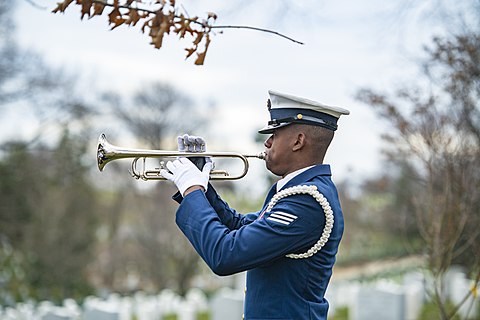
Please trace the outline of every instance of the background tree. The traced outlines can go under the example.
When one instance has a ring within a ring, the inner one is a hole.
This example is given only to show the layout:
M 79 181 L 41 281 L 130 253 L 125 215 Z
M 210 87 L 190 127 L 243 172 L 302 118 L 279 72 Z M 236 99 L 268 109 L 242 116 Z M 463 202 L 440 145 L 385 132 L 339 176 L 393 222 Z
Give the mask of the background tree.
M 383 169 L 376 175 L 357 181 L 346 180 L 340 181 L 337 185 L 345 219 L 345 229 L 339 254 L 337 266 L 354 269 L 359 265 L 376 261 L 380 266 L 383 260 L 394 260 L 401 259 L 408 262 L 410 267 L 417 266 L 421 252 L 418 240 L 418 229 L 416 225 L 415 217 L 411 215 L 412 209 L 411 198 L 413 191 L 412 185 L 414 172 L 403 161 L 387 163 Z M 363 277 L 364 272 L 360 271 Z
M 480 174 L 478 170 L 478 160 L 480 156 L 480 146 L 478 136 L 480 122 L 479 113 L 480 89 L 479 76 L 480 38 L 477 33 L 468 33 L 444 39 L 435 38 L 432 48 L 427 49 L 429 58 L 423 69 L 428 77 L 427 88 L 421 86 L 399 89 L 393 99 L 370 90 L 361 90 L 358 95 L 359 99 L 375 108 L 376 113 L 390 123 L 393 129 L 383 137 L 391 147 L 387 150 L 388 158 L 406 163 L 415 171 L 409 178 L 412 182 L 411 202 L 413 210 L 407 213 L 415 216 L 418 230 L 424 246 L 427 259 L 427 266 L 434 280 L 434 290 L 431 294 L 439 309 L 441 319 L 451 319 L 460 306 L 456 306 L 452 312 L 447 311 L 443 282 L 445 273 L 452 264 L 463 264 L 473 281 L 472 288 L 479 284 L 480 274 L 479 239 L 480 235 L 474 226 L 478 225 L 480 218 L 478 214 L 480 207 Z M 465 293 L 466 298 L 475 291 Z
M 2 178 L 0 184 L 1 193 L 0 198 L 0 217 L 1 223 L 0 234 L 7 239 L 13 250 L 23 257 L 21 267 L 24 271 L 23 280 L 29 284 L 27 292 L 24 285 L 17 288 L 17 298 L 25 299 L 30 298 L 59 300 L 66 296 L 79 297 L 92 292 L 85 269 L 92 259 L 95 240 L 96 220 L 94 207 L 96 202 L 94 189 L 84 173 L 89 169 L 82 160 L 86 144 L 65 132 L 62 138 L 54 149 L 46 147 L 31 147 L 23 142 L 9 144 L 5 149 L 6 155 L 0 163 Z
M 168 84 L 159 82 L 153 82 L 143 86 L 137 90 L 129 97 L 124 97 L 116 93 L 106 93 L 103 97 L 116 119 L 120 121 L 127 130 L 147 148 L 156 149 L 166 149 L 165 143 L 169 143 L 168 147 L 176 146 L 175 141 L 166 140 L 177 136 L 180 130 L 200 130 L 207 125 L 208 120 L 205 116 L 205 113 L 200 112 L 194 105 L 192 99 L 177 89 Z
M 20 50 L 14 40 L 15 27 L 12 18 L 12 13 L 14 9 L 15 3 L 3 1 L 0 5 L 0 112 L 4 110 L 9 103 L 28 98 L 32 98 L 38 90 L 43 90 L 50 82 L 44 76 L 46 71 L 43 64 L 38 57 L 31 53 Z
M 137 187 L 138 185 L 126 182 L 117 185 L 117 192 L 123 196 L 115 198 L 119 203 L 109 216 L 109 231 L 111 243 L 119 243 L 109 249 L 109 255 L 118 257 L 121 261 L 115 259 L 110 261 L 107 268 L 99 268 L 99 272 L 105 275 L 113 289 L 127 291 L 141 288 L 155 291 L 165 287 L 174 288 L 181 294 L 185 294 L 191 284 L 192 278 L 197 274 L 199 258 L 176 226 L 174 214 L 177 206 L 170 197 L 176 192 L 170 184 L 160 183 L 146 189 Z M 145 85 L 130 96 L 123 96 L 113 92 L 102 95 L 110 111 L 122 126 L 135 137 L 144 148 L 171 150 L 177 148 L 175 136 L 193 129 L 198 133 L 209 124 L 204 112 L 195 108 L 192 99 L 166 83 L 153 82 Z M 115 280 L 124 278 L 130 275 L 137 279 L 134 288 L 129 288 Z M 128 236 L 122 236 L 121 231 L 129 229 Z M 124 170 L 122 174 L 125 179 L 130 179 Z M 123 253 L 118 253 L 117 248 L 124 248 Z M 113 272 L 104 272 L 102 270 L 116 270 Z M 151 167 L 155 166 L 152 160 Z
M 8 276 L 4 279 L 7 284 L 0 289 L 3 305 L 30 298 L 45 299 L 59 299 L 65 296 L 74 297 L 92 293 L 84 267 L 91 261 L 95 240 L 95 193 L 86 173 L 90 170 L 84 156 L 89 142 L 87 123 L 89 108 L 75 93 L 75 81 L 60 70 L 52 69 L 36 54 L 23 50 L 16 45 L 14 36 L 15 26 L 10 18 L 15 2 L 0 2 L 0 113 L 15 109 L 28 110 L 18 127 L 29 122 L 34 129 L 33 135 L 25 137 L 16 132 L 12 140 L 2 141 L 0 147 L 0 169 L 2 176 L 0 183 L 0 237 L 3 249 L 0 254 L 2 268 Z
M 169 198 L 176 190 L 169 184 L 136 184 L 124 171 L 121 176 L 115 171 L 122 166 L 113 164 L 101 179 L 95 179 L 94 142 L 98 131 L 96 125 L 105 126 L 104 119 L 113 116 L 116 130 L 127 132 L 139 139 L 137 144 L 149 148 L 176 147 L 175 138 L 181 125 L 182 130 L 195 129 L 195 134 L 201 130 L 199 123 L 208 124 L 201 115 L 203 110 L 195 107 L 187 96 L 166 84 L 158 83 L 148 84 L 133 94 L 123 96 L 114 92 L 104 96 L 105 108 L 91 108 L 100 104 L 94 83 L 79 80 L 81 75 L 68 74 L 61 69 L 52 69 L 40 56 L 22 49 L 15 42 L 15 28 L 10 20 L 12 4 L 1 3 L 0 8 L 0 31 L 4 36 L 0 40 L 0 112 L 24 113 L 22 124 L 32 120 L 33 134 L 0 142 L 0 170 L 2 177 L 0 184 L 0 265 L 9 275 L 7 283 L 0 288 L 0 297 L 5 305 L 32 298 L 58 301 L 65 297 L 81 298 L 98 290 L 107 291 L 129 292 L 140 289 L 155 291 L 170 287 L 184 294 L 198 271 L 198 257 L 174 224 L 175 203 Z M 113 181 L 110 185 L 101 180 Z

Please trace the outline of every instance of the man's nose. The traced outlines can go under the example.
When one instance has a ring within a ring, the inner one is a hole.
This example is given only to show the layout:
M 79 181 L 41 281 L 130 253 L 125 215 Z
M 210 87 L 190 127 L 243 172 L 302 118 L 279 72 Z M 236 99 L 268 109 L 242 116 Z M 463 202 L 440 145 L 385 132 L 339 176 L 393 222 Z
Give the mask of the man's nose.
M 265 139 L 264 145 L 266 148 L 270 148 L 272 144 L 271 141 L 272 143 L 272 136 L 270 136 L 266 141 Z

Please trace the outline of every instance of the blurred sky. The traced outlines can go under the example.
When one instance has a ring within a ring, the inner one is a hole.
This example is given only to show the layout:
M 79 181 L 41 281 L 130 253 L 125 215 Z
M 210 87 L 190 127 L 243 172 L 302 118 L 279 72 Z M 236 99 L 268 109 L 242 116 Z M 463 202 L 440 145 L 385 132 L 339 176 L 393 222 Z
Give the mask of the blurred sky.
M 164 39 L 164 48 L 156 51 L 138 28 L 121 27 L 109 32 L 106 16 L 80 20 L 80 7 L 72 4 L 65 14 L 52 14 L 56 1 L 36 0 L 19 0 L 16 12 L 17 40 L 22 47 L 41 53 L 50 64 L 80 72 L 102 89 L 112 89 L 124 92 L 133 91 L 148 82 L 158 80 L 170 83 L 183 92 L 191 96 L 199 106 L 216 105 L 211 115 L 212 125 L 198 133 L 206 137 L 210 150 L 221 151 L 225 150 L 246 152 L 261 151 L 253 143 L 254 131 L 263 126 L 269 118 L 266 108 L 267 91 L 271 89 L 350 109 L 351 114 L 340 119 L 335 139 L 327 155 L 326 162 L 333 164 L 334 180 L 371 176 L 381 168 L 380 134 L 389 128 L 373 114 L 369 107 L 355 100 L 355 94 L 359 88 L 372 88 L 382 91 L 390 91 L 418 76 L 418 65 L 415 61 L 422 55 L 422 46 L 441 30 L 424 20 L 430 2 L 369 0 L 324 0 L 192 1 L 179 1 L 190 15 L 204 17 L 207 10 L 218 14 L 217 25 L 246 25 L 269 29 L 282 33 L 305 43 L 300 45 L 271 34 L 241 29 L 227 29 L 213 38 L 204 66 L 195 66 L 193 58 L 184 60 L 184 48 L 190 44 L 173 36 Z M 33 7 L 30 1 L 45 9 Z

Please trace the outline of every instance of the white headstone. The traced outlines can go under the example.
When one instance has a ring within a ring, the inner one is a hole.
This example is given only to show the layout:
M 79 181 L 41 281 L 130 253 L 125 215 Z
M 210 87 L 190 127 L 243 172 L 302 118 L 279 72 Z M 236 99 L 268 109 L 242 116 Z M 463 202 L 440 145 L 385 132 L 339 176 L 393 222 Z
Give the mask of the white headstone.
M 234 289 L 242 291 L 244 291 L 246 286 L 246 272 L 243 272 L 233 275 L 234 281 Z
M 187 293 L 185 297 L 186 301 L 188 301 L 194 307 L 196 311 L 206 311 L 208 308 L 208 300 L 205 294 L 202 290 L 195 288 L 191 288 Z
M 373 319 L 392 320 L 404 320 L 405 297 L 401 287 L 391 283 L 384 283 L 382 282 L 375 285 L 367 285 L 362 287 L 357 294 L 356 300 L 351 311 L 351 319 L 356 320 L 369 320 Z
M 458 282 L 463 283 L 466 277 L 465 274 L 464 269 L 458 266 L 452 266 L 445 274 L 444 279 L 444 283 L 446 295 L 446 299 L 448 299 L 454 302 L 460 300 L 464 295 L 458 290 L 461 289 L 457 286 Z
M 157 296 L 149 296 L 143 294 L 139 295 L 135 295 L 134 302 L 134 313 L 138 320 L 154 320 L 161 319 L 162 313 L 161 313 L 159 300 Z
M 188 302 L 187 301 L 183 301 L 180 306 L 181 307 L 177 310 L 177 314 L 178 320 L 196 320 L 196 312 L 195 307 Z
M 120 314 L 118 310 L 118 305 L 112 302 L 104 301 L 95 297 L 91 297 L 85 301 L 84 306 L 83 320 L 120 320 Z
M 242 319 L 243 311 L 244 291 L 236 290 L 226 288 L 219 291 L 213 298 L 211 302 L 211 319 L 214 320 L 237 319 Z
M 55 307 L 40 316 L 40 320 L 73 320 L 78 319 L 79 315 L 79 314 L 66 308 L 62 307 Z
M 419 272 L 413 272 L 405 275 L 403 279 L 403 283 L 405 295 L 405 320 L 415 320 L 417 319 L 426 300 L 425 279 L 423 274 Z
M 119 313 L 114 311 L 105 310 L 94 308 L 90 309 L 84 311 L 83 318 L 85 320 L 119 320 L 120 318 Z
M 25 320 L 34 318 L 35 310 L 35 306 L 34 304 L 30 302 L 25 302 L 27 303 L 18 303 L 14 308 L 17 314 L 17 318 L 15 319 L 27 319 Z
M 20 312 L 16 310 L 17 309 L 11 307 L 7 307 L 4 311 L 2 316 L 2 320 L 13 320 L 24 319 L 20 313 Z
M 165 289 L 157 296 L 159 306 L 159 310 L 162 315 L 167 314 L 176 313 L 179 307 L 181 302 L 181 298 L 171 290 Z
M 359 291 L 361 286 L 358 282 L 350 281 L 333 281 L 329 286 L 325 295 L 325 297 L 329 303 L 329 310 L 328 312 L 329 316 L 333 316 L 338 308 L 345 307 L 349 309 L 353 308 Z

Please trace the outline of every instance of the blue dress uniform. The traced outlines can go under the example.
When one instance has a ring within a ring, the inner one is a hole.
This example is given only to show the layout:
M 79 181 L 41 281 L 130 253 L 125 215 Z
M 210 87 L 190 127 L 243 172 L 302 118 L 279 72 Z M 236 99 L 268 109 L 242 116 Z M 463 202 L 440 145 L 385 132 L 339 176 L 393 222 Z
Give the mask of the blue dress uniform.
M 238 213 L 219 197 L 212 185 L 208 185 L 207 192 L 196 190 L 183 197 L 178 193 L 173 198 L 180 203 L 176 216 L 176 223 L 212 271 L 219 275 L 230 275 L 247 270 L 247 284 L 245 302 L 245 319 L 251 320 L 270 319 L 290 319 L 295 320 L 312 319 L 327 319 L 328 303 L 324 296 L 329 282 L 344 227 L 343 217 L 336 188 L 331 179 L 330 165 L 320 164 L 299 171 L 277 190 L 277 184 L 272 186 L 260 211 L 243 215 Z M 327 106 L 317 102 L 269 90 L 270 98 L 266 103 L 272 120 L 259 133 L 272 133 L 279 128 L 295 123 L 319 126 L 333 131 L 337 130 L 337 121 L 340 115 L 350 114 L 348 110 L 342 108 Z M 291 193 L 295 190 L 315 189 L 313 193 L 303 192 Z
M 254 213 L 243 215 L 230 208 L 218 195 L 210 184 L 206 193 L 199 190 L 190 193 L 183 199 L 177 194 L 176 199 L 180 204 L 176 217 L 176 223 L 212 271 L 219 275 L 229 275 L 247 270 L 247 285 L 245 303 L 245 319 L 327 319 L 328 303 L 324 295 L 331 276 L 335 258 L 344 228 L 343 219 L 336 189 L 331 179 L 331 173 L 329 165 L 317 165 L 301 173 L 288 182 L 282 189 L 297 185 L 315 185 L 320 193 L 326 197 L 333 211 L 334 223 L 329 239 L 320 251 L 306 259 L 296 259 L 286 258 L 287 254 L 304 252 L 317 242 L 325 225 L 325 214 L 318 202 L 309 194 L 300 194 L 283 198 L 268 212 L 263 212 L 276 192 L 276 185 L 271 187 L 261 211 Z

